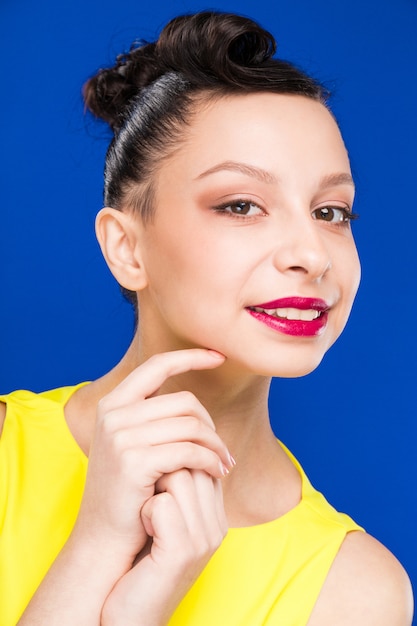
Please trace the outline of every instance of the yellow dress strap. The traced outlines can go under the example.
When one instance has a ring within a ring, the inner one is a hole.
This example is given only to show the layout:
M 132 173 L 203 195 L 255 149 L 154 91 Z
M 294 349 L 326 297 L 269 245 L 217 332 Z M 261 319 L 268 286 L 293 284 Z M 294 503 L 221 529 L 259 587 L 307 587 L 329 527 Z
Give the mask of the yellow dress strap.
M 32 401 L 36 403 L 40 402 L 41 399 L 50 400 L 62 406 L 66 404 L 72 395 L 80 388 L 90 383 L 87 381 L 71 386 L 67 386 L 38 393 L 26 390 L 16 390 L 8 394 L 0 394 L 0 401 L 6 404 L 13 402 L 22 402 L 29 403 Z

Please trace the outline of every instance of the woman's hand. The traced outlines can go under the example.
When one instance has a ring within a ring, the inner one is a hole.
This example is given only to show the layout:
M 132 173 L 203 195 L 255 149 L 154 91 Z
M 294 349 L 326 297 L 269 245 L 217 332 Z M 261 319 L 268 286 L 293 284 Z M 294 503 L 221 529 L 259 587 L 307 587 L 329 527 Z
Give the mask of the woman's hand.
M 214 492 L 210 501 L 217 512 L 219 505 L 219 487 L 213 485 L 233 464 L 227 448 L 216 433 L 210 416 L 195 396 L 188 392 L 154 395 L 169 377 L 189 371 L 216 368 L 224 362 L 224 356 L 201 348 L 156 355 L 140 366 L 99 403 L 96 427 L 91 449 L 86 485 L 78 517 L 72 534 L 31 601 L 19 624 L 50 626 L 91 626 L 99 623 L 103 606 L 111 591 L 124 575 L 138 576 L 142 585 L 145 572 L 156 583 L 156 575 L 166 596 L 170 598 L 169 585 L 184 562 L 193 562 L 197 571 L 215 543 L 211 534 L 207 547 L 200 552 L 199 532 L 189 520 L 198 517 L 196 505 L 192 505 L 191 489 L 169 488 L 170 480 L 177 481 L 176 472 L 192 478 L 195 489 L 203 482 L 206 493 L 211 483 Z M 130 571 L 137 555 L 142 551 L 148 539 L 148 534 L 154 537 L 149 560 L 144 556 L 137 569 Z M 196 551 L 190 557 L 186 543 L 191 535 Z M 172 549 L 177 540 L 184 548 L 181 560 L 176 564 L 179 543 Z M 157 482 L 165 492 L 156 494 Z M 214 523 L 214 537 L 220 535 Z M 164 575 L 160 571 L 167 565 Z
M 220 482 L 201 470 L 180 470 L 159 479 L 157 486 L 158 493 L 148 500 L 142 509 L 142 521 L 146 531 L 152 541 L 142 552 L 133 568 L 118 582 L 104 605 L 101 626 L 136 626 L 143 623 L 149 626 L 165 626 L 179 603 L 221 543 L 227 531 L 227 523 L 224 511 Z
M 221 478 L 232 466 L 230 455 L 225 445 L 216 433 L 210 415 L 192 393 L 182 392 L 153 396 L 168 377 L 191 370 L 215 368 L 225 359 L 217 353 L 201 349 L 192 349 L 156 355 L 139 367 L 99 403 L 95 434 L 90 453 L 89 467 L 84 495 L 75 531 L 77 536 L 90 537 L 95 541 L 98 537 L 118 553 L 118 558 L 125 558 L 130 567 L 134 558 L 144 547 L 148 536 L 141 517 L 142 506 L 155 494 L 155 485 L 162 476 L 182 469 L 201 470 L 213 478 Z

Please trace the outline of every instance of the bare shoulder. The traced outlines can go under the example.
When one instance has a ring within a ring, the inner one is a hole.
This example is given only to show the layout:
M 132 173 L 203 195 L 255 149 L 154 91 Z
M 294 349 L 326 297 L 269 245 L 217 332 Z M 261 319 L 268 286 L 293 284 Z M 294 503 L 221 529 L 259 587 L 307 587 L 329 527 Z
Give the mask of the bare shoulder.
M 411 626 L 413 610 L 413 598 L 410 580 L 403 567 L 390 551 L 370 535 L 360 532 L 351 532 L 346 537 L 328 575 L 307 626 L 352 626 Z
M 6 415 L 6 404 L 2 402 L 0 402 L 0 437 L 1 435 Z

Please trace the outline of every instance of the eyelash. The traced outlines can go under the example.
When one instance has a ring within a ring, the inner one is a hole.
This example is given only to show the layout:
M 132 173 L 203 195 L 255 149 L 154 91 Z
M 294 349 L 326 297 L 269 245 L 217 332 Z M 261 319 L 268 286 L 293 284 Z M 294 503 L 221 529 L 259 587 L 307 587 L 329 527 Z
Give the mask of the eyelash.
M 256 203 L 250 200 L 242 198 L 227 202 L 213 207 L 214 211 L 221 214 L 227 215 L 232 218 L 242 219 L 242 216 L 248 219 L 259 216 L 265 216 L 266 212 Z M 261 212 L 256 214 L 256 216 L 252 215 L 248 215 L 245 213 L 234 213 L 231 211 L 227 211 L 227 209 L 238 206 L 240 205 L 249 205 L 249 209 L 252 207 L 256 207 Z
M 333 212 L 333 218 L 335 212 L 339 212 L 341 214 L 341 218 L 335 222 L 328 220 L 323 217 L 323 221 L 331 223 L 337 226 L 339 225 L 341 226 L 346 225 L 350 222 L 359 218 L 358 214 L 352 212 L 349 208 L 345 207 L 333 206 L 329 205 L 327 206 L 319 207 L 312 212 L 313 219 L 317 220 L 316 214 L 321 211 L 323 212 L 327 212 L 327 215 L 331 215 Z
M 221 214 L 227 215 L 232 218 L 239 219 L 245 218 L 249 219 L 255 217 L 266 215 L 265 211 L 257 204 L 250 200 L 241 198 L 231 202 L 227 202 L 213 207 L 214 211 Z M 320 212 L 328 212 L 325 214 L 334 217 L 334 212 L 338 212 L 341 214 L 341 218 L 335 222 L 331 220 L 325 219 L 324 214 L 322 220 L 338 226 L 346 225 L 350 222 L 359 218 L 359 214 L 353 213 L 348 207 L 330 206 L 331 205 L 317 208 L 312 213 L 313 219 L 318 220 L 320 219 L 316 215 Z M 249 205 L 249 208 L 254 207 L 258 208 L 261 213 L 255 215 L 247 215 L 247 213 L 236 213 L 226 210 L 241 205 Z

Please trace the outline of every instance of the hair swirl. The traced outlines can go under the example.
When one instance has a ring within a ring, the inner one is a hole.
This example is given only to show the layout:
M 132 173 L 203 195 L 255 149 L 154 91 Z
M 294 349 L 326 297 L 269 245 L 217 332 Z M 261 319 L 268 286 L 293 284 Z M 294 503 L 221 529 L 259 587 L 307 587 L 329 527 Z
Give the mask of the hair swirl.
M 322 86 L 290 63 L 272 58 L 276 51 L 276 43 L 273 36 L 254 21 L 234 14 L 211 12 L 203 12 L 195 14 L 176 17 L 163 29 L 158 40 L 152 43 L 138 42 L 132 44 L 129 52 L 118 55 L 114 67 L 99 70 L 84 86 L 84 97 L 86 106 L 93 114 L 107 122 L 116 133 L 123 124 L 129 112 L 129 104 L 143 89 L 167 72 L 179 72 L 196 89 L 218 89 L 221 85 L 231 91 L 245 91 L 266 90 L 284 93 L 299 93 L 313 98 L 326 99 L 326 93 Z

